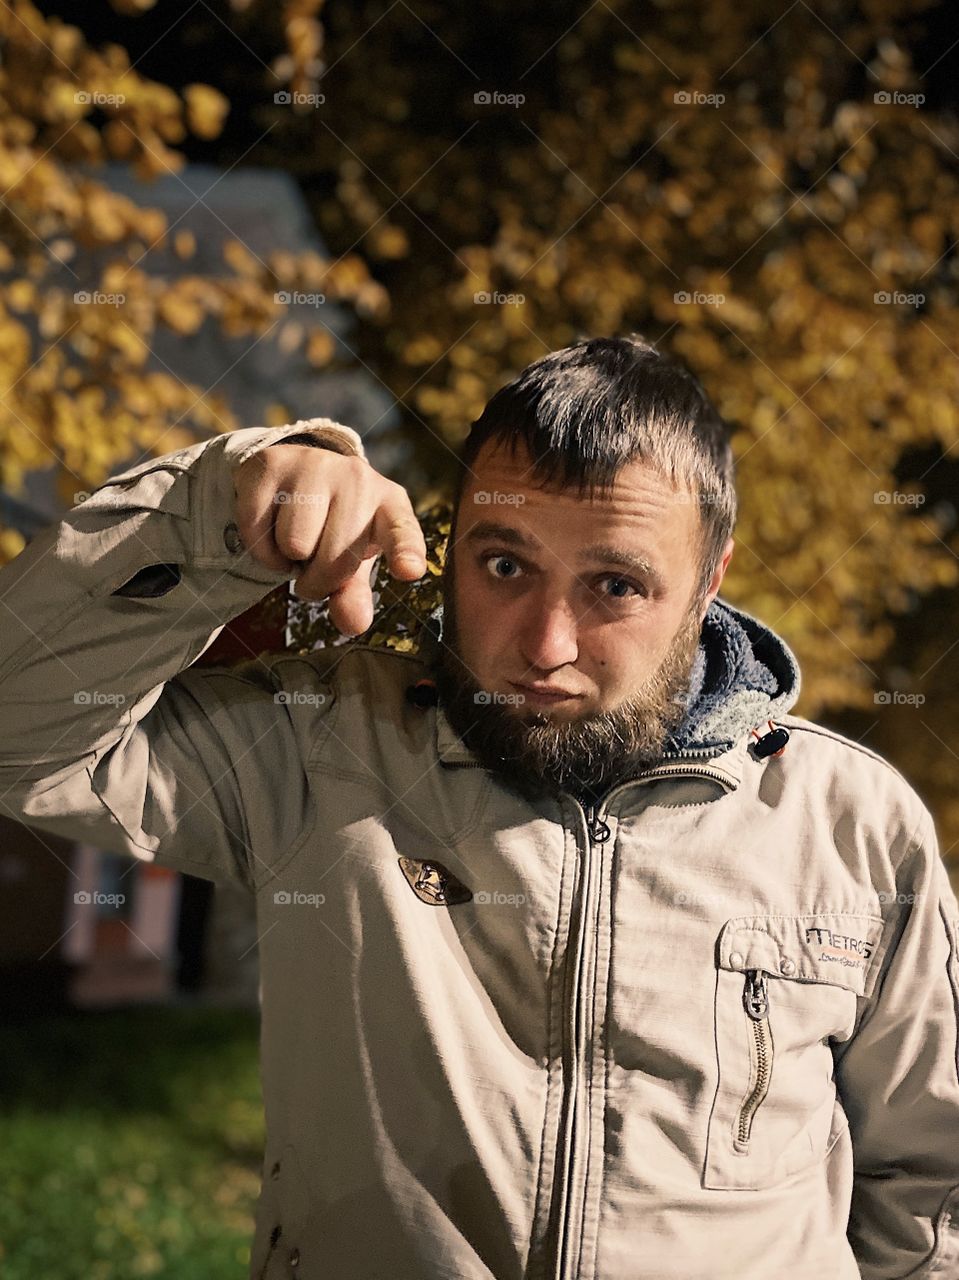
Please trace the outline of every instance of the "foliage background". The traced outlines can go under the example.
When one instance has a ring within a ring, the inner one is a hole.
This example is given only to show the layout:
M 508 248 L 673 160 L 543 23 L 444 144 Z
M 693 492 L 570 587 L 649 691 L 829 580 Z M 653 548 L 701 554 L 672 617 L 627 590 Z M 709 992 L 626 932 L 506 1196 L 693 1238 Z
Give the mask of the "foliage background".
M 0 1095 L 3 1099 L 3 1142 L 0 1146 L 0 1270 L 6 1280 L 32 1280 L 41 1275 L 64 1280 L 133 1280 L 143 1276 L 168 1280 L 225 1280 L 245 1276 L 265 1133 L 257 1057 L 258 1019 L 254 1011 L 168 1008 L 141 1008 L 41 1017 L 8 1029 L 0 1047 Z

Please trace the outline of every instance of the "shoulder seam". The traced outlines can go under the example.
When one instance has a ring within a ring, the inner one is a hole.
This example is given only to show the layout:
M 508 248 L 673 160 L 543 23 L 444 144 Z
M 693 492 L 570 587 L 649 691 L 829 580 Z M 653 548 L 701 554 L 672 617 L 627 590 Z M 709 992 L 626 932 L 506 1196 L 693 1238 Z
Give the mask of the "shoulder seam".
M 790 730 L 803 731 L 829 738 L 841 746 L 857 752 L 882 765 L 894 775 L 916 798 L 921 806 L 926 807 L 924 802 L 910 781 L 899 769 L 883 756 L 836 731 L 817 723 L 787 714 L 775 718 L 775 722 L 783 724 Z

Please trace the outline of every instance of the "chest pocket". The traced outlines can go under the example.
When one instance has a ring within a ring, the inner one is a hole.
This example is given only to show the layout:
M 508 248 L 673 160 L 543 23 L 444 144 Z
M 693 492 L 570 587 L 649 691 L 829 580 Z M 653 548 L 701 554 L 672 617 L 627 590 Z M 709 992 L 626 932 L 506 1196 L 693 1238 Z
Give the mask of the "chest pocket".
M 878 915 L 839 912 L 798 915 L 771 915 L 733 918 L 725 923 L 716 945 L 715 1044 L 719 1077 L 709 1120 L 702 1186 L 709 1189 L 764 1189 L 823 1161 L 848 1125 L 835 1089 L 830 1038 L 847 1039 L 855 1026 L 859 996 L 869 993 L 867 984 L 876 964 L 883 919 Z

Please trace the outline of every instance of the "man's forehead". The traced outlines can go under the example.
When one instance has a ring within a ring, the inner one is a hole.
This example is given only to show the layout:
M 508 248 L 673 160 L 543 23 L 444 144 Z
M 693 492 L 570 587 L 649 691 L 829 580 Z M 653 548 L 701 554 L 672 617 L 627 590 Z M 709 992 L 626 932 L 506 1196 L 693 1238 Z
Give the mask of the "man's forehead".
M 699 510 L 686 491 L 675 488 L 661 472 L 641 459 L 627 464 L 616 473 L 610 494 L 581 494 L 575 485 L 562 487 L 556 482 L 546 485 L 533 474 L 531 457 L 522 442 L 518 443 L 515 458 L 501 441 L 485 443 L 462 487 L 456 518 L 456 543 L 475 547 L 485 541 L 533 554 L 555 552 L 575 568 L 606 567 L 643 574 L 655 587 L 693 563 L 698 539 Z
M 515 453 L 511 453 L 508 445 L 499 439 L 484 442 L 462 485 L 462 493 L 466 497 L 478 490 L 484 490 L 494 483 L 501 494 L 521 494 L 527 502 L 534 498 L 577 507 L 615 505 L 619 502 L 634 501 L 641 495 L 650 500 L 675 501 L 676 488 L 658 467 L 643 459 L 634 459 L 620 467 L 612 478 L 610 492 L 602 495 L 597 488 L 593 494 L 581 493 L 576 482 L 563 487 L 556 478 L 548 483 L 535 471 L 536 463 L 522 440 L 515 443 Z

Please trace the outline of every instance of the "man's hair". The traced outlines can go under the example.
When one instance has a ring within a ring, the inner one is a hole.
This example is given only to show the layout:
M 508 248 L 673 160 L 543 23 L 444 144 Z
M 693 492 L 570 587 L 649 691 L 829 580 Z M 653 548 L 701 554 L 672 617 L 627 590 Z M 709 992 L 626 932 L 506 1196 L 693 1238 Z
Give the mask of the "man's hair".
M 464 487 L 483 444 L 492 439 L 507 446 L 512 457 L 521 441 L 533 459 L 532 475 L 543 483 L 577 488 L 580 497 L 608 496 L 619 469 L 637 459 L 650 464 L 688 496 L 700 511 L 701 529 L 698 599 L 703 597 L 735 523 L 737 507 L 729 431 L 697 379 L 683 365 L 659 351 L 638 333 L 619 337 L 585 338 L 536 360 L 490 398 L 462 445 L 454 502 L 454 519 Z

